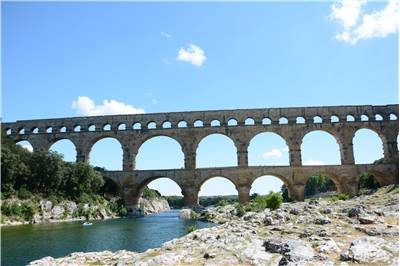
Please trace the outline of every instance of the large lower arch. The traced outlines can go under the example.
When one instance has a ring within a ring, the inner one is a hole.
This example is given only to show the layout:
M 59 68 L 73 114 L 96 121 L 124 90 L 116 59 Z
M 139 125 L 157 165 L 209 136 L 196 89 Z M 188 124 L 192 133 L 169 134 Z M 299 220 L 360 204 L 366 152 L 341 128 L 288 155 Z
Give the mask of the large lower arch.
M 96 141 L 91 147 L 89 154 L 89 160 L 91 165 L 98 167 L 104 168 L 107 170 L 122 170 L 123 160 L 123 150 L 121 144 L 118 139 L 110 137 L 106 137 Z
M 340 147 L 335 137 L 329 133 L 321 130 L 316 130 L 308 133 L 304 136 L 302 140 L 301 149 L 302 165 L 341 165 Z
M 250 166 L 273 165 L 289 165 L 289 150 L 286 142 L 284 138 L 277 134 L 272 132 L 266 132 L 255 135 L 250 141 L 248 149 L 248 160 Z
M 252 182 L 250 191 L 250 195 L 256 194 L 259 195 L 265 195 L 272 191 L 273 192 L 280 192 L 282 187 L 285 183 L 279 177 L 270 175 L 263 175 L 265 176 L 260 176 L 258 177 Z
M 32 145 L 29 141 L 25 140 L 20 141 L 16 142 L 16 145 L 18 145 L 27 150 L 31 152 L 35 151 L 34 150 Z
M 75 162 L 76 160 L 76 154 L 77 156 L 76 148 L 74 144 L 71 140 L 67 139 L 60 139 L 55 142 L 50 146 L 49 150 L 52 151 L 56 152 L 62 155 L 64 160 L 70 162 Z
M 356 132 L 353 138 L 353 148 L 355 163 L 358 164 L 368 164 L 373 163 L 377 160 L 384 158 L 383 142 L 381 138 L 374 130 L 368 129 L 363 128 L 356 131 Z
M 197 168 L 206 167 L 220 167 L 237 166 L 237 150 L 235 144 L 232 139 L 222 134 L 212 134 L 207 136 L 201 140 L 197 147 L 196 154 L 196 164 Z
M 304 196 L 305 198 L 325 196 L 326 195 L 334 195 L 342 192 L 343 189 L 342 189 L 339 181 L 334 174 L 318 173 L 317 173 L 309 177 L 308 177 L 308 178 L 304 188 Z
M 236 200 L 236 197 L 239 193 L 235 184 L 232 180 L 226 177 L 218 176 L 213 176 L 203 180 L 203 181 L 199 186 L 199 190 L 197 196 L 199 199 L 200 205 L 203 203 L 201 202 L 206 200 L 206 197 L 210 197 L 223 196 L 226 198 L 228 196 L 233 196 L 230 198 L 235 198 Z
M 155 136 L 145 141 L 140 147 L 137 154 L 136 159 L 136 169 L 140 170 L 159 169 L 178 169 L 184 167 L 184 154 L 181 147 L 180 143 L 176 140 L 170 137 L 166 136 Z

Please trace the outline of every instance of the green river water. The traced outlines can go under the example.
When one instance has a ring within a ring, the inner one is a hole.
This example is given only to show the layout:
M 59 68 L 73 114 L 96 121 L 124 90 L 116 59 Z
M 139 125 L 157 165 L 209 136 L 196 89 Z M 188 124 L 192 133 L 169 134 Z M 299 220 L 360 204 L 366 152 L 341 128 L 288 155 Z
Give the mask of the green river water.
M 1 265 L 5 266 L 9 265 L 12 266 L 25 265 L 31 261 L 47 256 L 58 257 L 64 256 L 72 252 L 84 252 L 109 250 L 114 251 L 122 249 L 138 252 L 142 252 L 149 248 L 159 247 L 165 242 L 175 238 L 180 237 L 186 234 L 186 229 L 188 225 L 196 224 L 197 228 L 201 228 L 212 226 L 211 223 L 189 220 L 179 219 L 179 212 L 175 210 L 166 212 L 141 218 L 126 218 L 101 221 L 93 221 L 93 226 L 82 226 L 82 222 L 69 222 L 52 224 L 9 226 L 1 228 L 2 237 L 1 248 Z

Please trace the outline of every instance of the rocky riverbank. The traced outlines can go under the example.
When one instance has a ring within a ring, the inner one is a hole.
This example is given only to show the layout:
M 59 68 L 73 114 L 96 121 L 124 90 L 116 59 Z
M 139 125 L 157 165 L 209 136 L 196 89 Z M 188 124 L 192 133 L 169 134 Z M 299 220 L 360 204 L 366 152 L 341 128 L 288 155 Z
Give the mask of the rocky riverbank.
M 29 224 L 52 223 L 71 221 L 85 220 L 88 213 L 91 220 L 99 220 L 117 218 L 121 216 L 116 206 L 117 198 L 107 201 L 105 200 L 101 203 L 77 203 L 73 201 L 66 200 L 56 203 L 46 199 L 36 200 L 26 199 L 28 200 L 21 200 L 17 198 L 2 200 L 2 204 L 11 208 L 19 208 L 23 209 L 30 205 L 31 210 L 35 210 L 31 217 L 28 219 L 22 215 L 7 216 L 3 215 L 1 225 L 14 225 Z M 170 210 L 167 200 L 160 198 L 150 198 L 152 199 L 141 198 L 139 202 L 142 209 L 142 213 L 146 215 Z
M 374 194 L 361 196 L 348 200 L 331 201 L 322 199 L 303 202 L 285 203 L 278 209 L 272 211 L 268 209 L 258 213 L 252 212 L 245 213 L 242 217 L 238 217 L 234 205 L 212 208 L 203 212 L 202 217 L 221 224 L 215 227 L 197 230 L 181 238 L 172 240 L 163 244 L 160 248 L 150 249 L 142 253 L 138 253 L 126 251 L 110 252 L 73 253 L 63 258 L 56 259 L 48 257 L 33 262 L 29 265 L 86 265 L 90 264 L 103 265 L 351 265 L 355 263 L 366 265 L 398 265 L 399 242 L 398 223 L 399 206 L 397 186 L 388 186 L 380 189 Z

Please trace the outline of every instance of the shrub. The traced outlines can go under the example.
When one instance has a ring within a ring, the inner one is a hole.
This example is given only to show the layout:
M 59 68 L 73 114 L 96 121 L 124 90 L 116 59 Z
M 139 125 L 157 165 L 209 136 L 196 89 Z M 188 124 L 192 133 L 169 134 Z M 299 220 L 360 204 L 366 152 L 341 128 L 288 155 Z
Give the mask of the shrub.
M 143 191 L 142 196 L 144 198 L 154 198 L 161 197 L 161 193 L 156 190 L 151 189 L 146 186 Z
M 38 206 L 32 203 L 23 203 L 21 206 L 21 213 L 24 220 L 28 221 L 33 219 L 34 215 L 38 212 Z
M 274 210 L 279 208 L 281 205 L 283 201 L 283 199 L 280 193 L 278 192 L 274 192 L 276 193 L 270 193 L 267 197 L 266 201 L 267 205 L 267 208 Z
M 348 200 L 350 198 L 349 195 L 342 193 L 338 195 L 338 199 L 341 200 Z
M 246 212 L 243 205 L 239 203 L 239 204 L 236 205 L 236 214 L 238 217 L 242 217 Z
M 32 195 L 32 193 L 31 192 L 27 190 L 26 186 L 23 186 L 19 189 L 18 194 L 18 198 L 23 199 L 27 199 L 31 197 Z
M 196 230 L 197 230 L 197 226 L 194 224 L 192 225 L 188 225 L 186 228 L 187 233 L 190 233 Z
M 339 199 L 337 195 L 336 195 L 332 196 L 328 199 L 333 202 L 340 200 Z
M 229 204 L 229 202 L 227 200 L 223 199 L 219 201 L 217 205 L 220 206 L 225 206 Z
M 93 200 L 91 196 L 86 193 L 82 193 L 79 197 L 77 201 L 79 202 L 77 203 L 89 203 L 89 204 L 93 203 Z

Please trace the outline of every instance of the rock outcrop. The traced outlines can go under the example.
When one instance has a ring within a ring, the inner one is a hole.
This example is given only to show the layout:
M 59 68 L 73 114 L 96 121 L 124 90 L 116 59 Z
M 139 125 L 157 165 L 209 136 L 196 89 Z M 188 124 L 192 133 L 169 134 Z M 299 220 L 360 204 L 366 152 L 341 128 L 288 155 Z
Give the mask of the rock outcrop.
M 148 198 L 150 199 L 144 198 L 140 198 L 139 202 L 139 206 L 140 206 L 144 213 L 144 215 L 153 214 L 165 211 L 169 211 L 170 209 L 170 207 L 167 200 L 163 198 L 159 197 L 161 198 L 156 197 L 158 198 Z
M 150 249 L 142 253 L 136 253 L 127 251 L 109 252 L 73 253 L 66 257 L 57 259 L 48 257 L 33 262 L 29 265 L 196 265 L 349 265 L 355 263 L 363 265 L 398 265 L 399 244 L 398 221 L 398 187 L 390 186 L 380 189 L 376 194 L 361 196 L 345 201 L 314 200 L 307 202 L 284 203 L 279 209 L 245 213 L 242 217 L 238 217 L 234 206 L 230 205 L 208 209 L 201 214 L 203 218 L 222 224 L 209 228 L 196 230 L 181 238 L 172 240 L 163 244 L 160 248 Z M 359 221 L 359 217 L 369 217 L 374 216 L 373 223 Z

